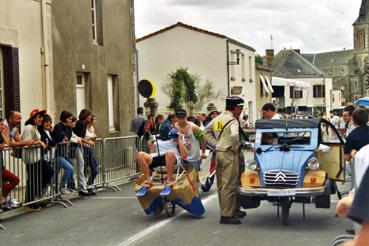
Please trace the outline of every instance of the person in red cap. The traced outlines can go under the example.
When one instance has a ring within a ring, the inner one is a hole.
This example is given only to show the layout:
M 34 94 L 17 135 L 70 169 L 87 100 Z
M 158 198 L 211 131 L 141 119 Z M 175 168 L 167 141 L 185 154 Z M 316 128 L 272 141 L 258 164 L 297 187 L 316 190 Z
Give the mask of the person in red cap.
M 32 202 L 36 199 L 34 198 L 42 195 L 47 186 L 50 182 L 54 172 L 53 168 L 43 159 L 41 153 L 41 149 L 32 147 L 28 149 L 24 149 L 22 153 L 22 160 L 26 163 L 27 177 L 27 181 L 26 202 Z M 21 137 L 25 141 L 32 140 L 36 141 L 33 143 L 41 145 L 45 150 L 46 146 L 41 140 L 41 136 L 37 128 L 42 125 L 43 120 L 46 110 L 33 109 L 30 114 L 30 118 L 25 122 L 25 126 Z M 30 205 L 28 209 L 30 211 L 37 211 L 41 209 L 40 204 L 35 203 Z

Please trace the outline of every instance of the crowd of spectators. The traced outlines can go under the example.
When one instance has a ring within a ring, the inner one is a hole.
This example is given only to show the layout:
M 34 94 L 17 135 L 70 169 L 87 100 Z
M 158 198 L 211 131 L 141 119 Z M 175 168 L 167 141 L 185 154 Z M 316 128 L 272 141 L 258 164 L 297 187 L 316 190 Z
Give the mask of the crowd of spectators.
M 6 119 L 0 118 L 0 156 L 2 193 L 0 195 L 0 199 L 1 209 L 6 211 L 21 205 L 11 196 L 11 192 L 19 185 L 21 177 L 17 177 L 14 170 L 9 167 L 15 167 L 9 163 L 11 158 L 18 158 L 22 160 L 20 163 L 26 167 L 18 166 L 18 171 L 25 169 L 24 178 L 26 179 L 25 194 L 25 198 L 24 203 L 29 204 L 26 208 L 30 211 L 39 211 L 41 207 L 48 206 L 49 202 L 42 199 L 50 190 L 51 179 L 55 176 L 56 187 L 55 192 L 65 196 L 75 192 L 82 196 L 87 196 L 96 195 L 92 188 L 96 177 L 98 174 L 98 164 L 95 158 L 93 146 L 96 139 L 94 128 L 96 121 L 96 116 L 90 111 L 84 108 L 79 114 L 78 119 L 70 112 L 66 111 L 62 111 L 59 118 L 60 121 L 53 127 L 51 116 L 47 114 L 45 110 L 35 109 L 31 111 L 29 118 L 25 121 L 25 125 L 21 128 L 22 118 L 22 114 L 17 111 L 11 111 L 7 114 Z M 78 185 L 76 185 L 73 174 L 75 169 L 73 160 L 76 160 L 78 168 Z M 90 174 L 86 182 L 85 171 L 85 164 L 90 168 Z M 62 174 L 60 180 L 58 173 Z M 17 199 L 24 199 L 20 197 Z

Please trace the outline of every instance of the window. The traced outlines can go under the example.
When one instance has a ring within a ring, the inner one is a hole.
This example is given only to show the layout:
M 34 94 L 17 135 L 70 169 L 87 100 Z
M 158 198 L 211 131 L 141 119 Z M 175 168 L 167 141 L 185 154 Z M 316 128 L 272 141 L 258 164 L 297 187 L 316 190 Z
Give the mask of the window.
M 293 148 L 293 146 L 298 145 L 310 145 L 311 143 L 311 132 L 309 131 L 284 132 L 278 132 L 274 131 L 272 132 L 266 132 L 262 133 L 261 138 L 259 136 L 262 145 L 288 144 L 289 146 Z
M 231 94 L 234 95 L 240 95 L 242 92 L 242 86 L 233 86 L 231 89 Z
M 252 58 L 253 57 L 249 56 L 249 82 L 252 82 Z
M 241 73 L 241 78 L 243 82 L 247 80 L 244 79 L 246 78 L 245 71 L 246 68 L 244 67 L 246 66 L 245 61 L 245 55 L 243 54 L 241 54 L 241 71 L 242 75 Z
M 1 53 L 0 56 L 2 69 L 0 81 L 1 83 L 1 106 L 2 114 L 5 115 L 11 110 L 15 110 L 20 111 L 20 100 L 19 63 L 19 52 L 18 48 L 16 48 L 9 46 L 0 46 Z
M 290 86 L 290 98 L 302 98 L 303 96 L 303 91 L 299 88 L 294 86 Z
M 260 95 L 262 98 L 264 94 L 263 87 L 263 83 L 261 77 L 260 80 Z
M 116 75 L 108 75 L 107 83 L 108 95 L 108 115 L 109 127 L 109 131 L 113 132 L 115 131 L 119 131 L 119 109 L 118 82 L 118 76 Z
M 94 43 L 97 44 L 102 45 L 103 43 L 102 34 L 102 0 L 91 0 L 91 4 L 92 30 L 92 38 Z
M 230 66 L 231 81 L 235 81 L 235 66 Z M 231 62 L 235 62 L 236 61 L 236 57 L 235 53 L 231 51 L 230 56 L 230 60 Z
M 77 74 L 76 81 L 76 110 L 77 116 L 82 109 L 86 108 L 85 97 L 85 79 L 83 75 L 84 74 Z
M 325 86 L 323 85 L 313 85 L 313 97 L 316 98 L 320 98 L 325 97 Z

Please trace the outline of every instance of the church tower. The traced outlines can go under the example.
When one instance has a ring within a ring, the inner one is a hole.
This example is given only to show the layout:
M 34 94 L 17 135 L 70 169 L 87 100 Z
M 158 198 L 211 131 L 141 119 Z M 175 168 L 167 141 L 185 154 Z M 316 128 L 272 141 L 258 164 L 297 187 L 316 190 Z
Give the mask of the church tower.
M 367 55 L 369 54 L 369 0 L 362 0 L 361 7 L 360 6 L 359 16 L 353 25 L 354 29 L 354 50 L 356 54 L 360 54 Z
M 351 70 L 348 86 L 351 95 L 350 96 L 351 100 L 349 101 L 354 101 L 361 97 L 368 96 L 367 81 L 369 76 L 366 72 L 369 65 L 369 0 L 362 0 L 358 18 L 356 20 L 353 24 L 354 40 L 354 58 L 350 64 Z

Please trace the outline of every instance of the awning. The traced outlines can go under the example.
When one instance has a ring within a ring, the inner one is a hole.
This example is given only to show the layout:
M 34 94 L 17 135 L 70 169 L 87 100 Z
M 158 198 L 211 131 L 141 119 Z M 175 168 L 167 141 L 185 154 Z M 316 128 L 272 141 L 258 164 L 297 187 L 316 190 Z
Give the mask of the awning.
M 274 93 L 274 91 L 272 87 L 272 85 L 268 77 L 269 76 L 265 76 L 266 81 L 269 89 L 271 92 L 272 93 Z
M 260 74 L 260 78 L 263 85 L 264 90 L 269 94 L 270 94 L 270 92 L 265 80 L 263 76 L 263 75 Z
M 369 97 L 366 97 L 358 99 L 355 103 L 357 107 L 358 106 L 369 107 Z
M 300 80 L 289 79 L 277 77 L 272 77 L 272 80 L 273 86 L 292 86 L 304 88 L 308 88 L 310 87 L 310 83 L 309 82 L 305 82 Z

